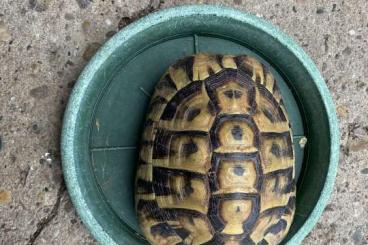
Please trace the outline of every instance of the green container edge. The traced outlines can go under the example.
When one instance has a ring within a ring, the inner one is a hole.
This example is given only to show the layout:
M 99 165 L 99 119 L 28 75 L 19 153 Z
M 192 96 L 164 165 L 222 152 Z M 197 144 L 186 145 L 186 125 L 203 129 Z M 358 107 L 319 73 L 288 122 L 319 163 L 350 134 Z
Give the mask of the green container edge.
M 222 5 L 183 5 L 162 10 L 151 14 L 131 24 L 107 41 L 86 66 L 73 89 L 64 115 L 61 139 L 61 147 L 63 170 L 64 176 L 69 194 L 78 213 L 83 222 L 95 238 L 102 244 L 117 244 L 107 233 L 94 217 L 85 200 L 82 192 L 78 184 L 78 177 L 74 162 L 74 153 L 75 148 L 73 139 L 76 126 L 72 123 L 77 119 L 83 92 L 88 86 L 95 72 L 122 43 L 141 31 L 154 25 L 159 22 L 175 17 L 192 15 L 198 13 L 232 18 L 245 23 L 249 24 L 273 37 L 293 53 L 298 59 L 312 78 L 322 98 L 328 118 L 330 133 L 330 142 L 331 142 L 329 166 L 326 180 L 318 201 L 312 212 L 303 225 L 286 244 L 289 245 L 300 244 L 303 240 L 313 228 L 322 214 L 332 192 L 337 171 L 339 158 L 339 131 L 338 122 L 333 101 L 323 78 L 314 63 L 304 51 L 288 36 L 276 27 L 266 21 L 251 14 L 244 12 Z

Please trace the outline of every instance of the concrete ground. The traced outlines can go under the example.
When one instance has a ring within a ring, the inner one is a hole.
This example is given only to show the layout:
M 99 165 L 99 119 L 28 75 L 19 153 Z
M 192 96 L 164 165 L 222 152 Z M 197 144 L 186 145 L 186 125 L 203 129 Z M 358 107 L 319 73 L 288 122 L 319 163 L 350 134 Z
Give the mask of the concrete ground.
M 93 244 L 97 243 L 84 227 L 77 215 L 65 189 L 61 171 L 59 147 L 61 120 L 70 91 L 79 74 L 97 48 L 116 32 L 132 20 L 155 10 L 184 3 L 223 3 L 260 16 L 278 26 L 300 44 L 313 59 L 325 78 L 337 107 L 341 132 L 341 159 L 336 183 L 331 201 L 317 225 L 302 244 L 368 244 L 368 99 L 368 0 L 336 0 L 330 1 L 318 0 L 276 0 L 248 1 L 244 0 L 196 1 L 165 0 L 161 1 L 107 0 L 2 0 L 0 6 L 0 245 L 25 244 Z

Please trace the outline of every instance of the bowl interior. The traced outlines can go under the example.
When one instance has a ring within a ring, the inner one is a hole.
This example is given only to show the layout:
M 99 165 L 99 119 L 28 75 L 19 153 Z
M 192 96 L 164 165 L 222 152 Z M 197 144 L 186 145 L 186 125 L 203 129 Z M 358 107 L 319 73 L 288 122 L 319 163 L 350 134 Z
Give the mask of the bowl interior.
M 199 52 L 205 52 L 223 54 L 248 54 L 259 58 L 269 65 L 279 84 L 291 122 L 297 161 L 296 169 L 298 181 L 295 218 L 285 243 L 301 228 L 319 200 L 328 170 L 330 154 L 330 132 L 328 118 L 320 93 L 309 74 L 297 58 L 274 38 L 250 24 L 214 15 L 198 14 L 194 16 L 173 16 L 167 21 L 161 21 L 144 29 L 143 21 L 149 22 L 149 17 L 129 27 L 129 30 L 139 29 L 127 38 L 119 34 L 102 49 L 93 60 L 92 64 L 99 60 L 104 60 L 98 65 L 94 65 L 88 75 L 88 85 L 83 87 L 78 84 L 72 96 L 79 96 L 79 102 L 68 107 L 78 106 L 78 110 L 76 120 L 67 122 L 75 127 L 69 138 L 73 143 L 73 162 L 64 163 L 67 182 L 71 163 L 77 178 L 76 182 L 83 195 L 86 207 L 104 232 L 92 232 L 100 242 L 113 241 L 118 244 L 145 244 L 144 238 L 140 234 L 134 209 L 134 180 L 141 129 L 148 103 L 155 84 L 167 68 L 178 59 Z M 307 147 L 303 149 L 297 142 L 305 135 L 308 139 Z M 109 45 L 114 47 L 112 52 L 108 54 Z M 84 220 L 93 231 L 93 225 Z M 78 210 L 82 217 L 85 210 Z M 81 80 L 86 80 L 82 74 Z M 68 183 L 69 188 L 74 188 Z

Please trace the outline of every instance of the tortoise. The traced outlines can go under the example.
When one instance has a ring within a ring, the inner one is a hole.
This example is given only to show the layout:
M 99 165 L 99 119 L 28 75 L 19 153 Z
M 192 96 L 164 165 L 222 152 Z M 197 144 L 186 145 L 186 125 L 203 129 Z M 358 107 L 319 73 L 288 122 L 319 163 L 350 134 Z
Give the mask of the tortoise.
M 157 84 L 149 105 L 143 131 L 136 177 L 135 197 L 137 215 L 142 232 L 150 243 L 159 245 L 240 244 L 278 244 L 286 235 L 292 222 L 295 210 L 295 160 L 291 128 L 280 91 L 269 67 L 250 55 L 235 56 L 200 53 L 181 59 L 172 65 Z

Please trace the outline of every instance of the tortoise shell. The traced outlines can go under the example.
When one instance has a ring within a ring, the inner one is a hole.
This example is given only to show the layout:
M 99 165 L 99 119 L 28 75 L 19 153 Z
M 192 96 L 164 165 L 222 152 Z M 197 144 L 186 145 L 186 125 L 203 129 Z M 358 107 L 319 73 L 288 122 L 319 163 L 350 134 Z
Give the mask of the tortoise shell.
M 239 56 L 199 54 L 183 59 L 172 65 L 157 84 L 148 109 L 142 140 L 136 179 L 136 207 L 140 225 L 145 236 L 150 243 L 159 245 L 220 244 L 232 245 L 239 244 L 278 244 L 286 235 L 293 219 L 295 207 L 294 153 L 290 126 L 279 89 L 273 76 L 266 66 L 254 58 L 245 55 Z

